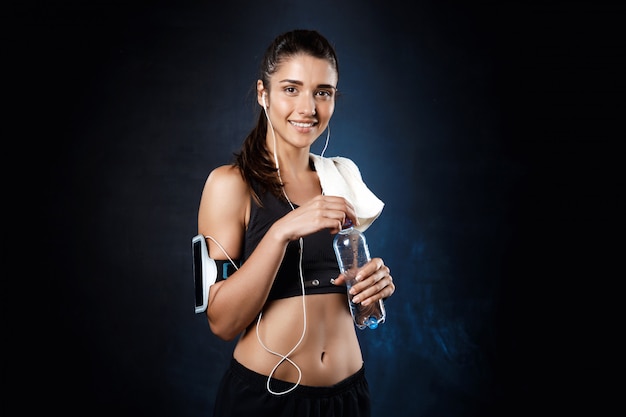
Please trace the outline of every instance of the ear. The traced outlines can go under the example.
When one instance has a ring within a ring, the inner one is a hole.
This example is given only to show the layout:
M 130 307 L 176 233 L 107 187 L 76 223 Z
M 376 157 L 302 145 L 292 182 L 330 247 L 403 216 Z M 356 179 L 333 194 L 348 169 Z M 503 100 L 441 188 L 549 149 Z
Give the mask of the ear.
M 267 93 L 267 91 L 264 86 L 262 80 L 257 80 L 257 101 L 260 106 L 263 107 L 263 93 Z M 266 102 L 268 99 L 267 94 L 266 96 Z

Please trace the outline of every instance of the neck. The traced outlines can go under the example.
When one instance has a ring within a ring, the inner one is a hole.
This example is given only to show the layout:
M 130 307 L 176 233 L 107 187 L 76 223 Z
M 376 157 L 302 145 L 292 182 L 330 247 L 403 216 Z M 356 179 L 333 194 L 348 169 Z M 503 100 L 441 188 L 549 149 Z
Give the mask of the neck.
M 279 164 L 281 173 L 284 177 L 284 175 L 294 176 L 296 177 L 304 173 L 308 173 L 310 169 L 309 155 L 308 152 L 302 155 L 301 155 L 296 158 L 286 158 L 279 156 Z
M 272 153 L 273 145 L 269 146 L 271 156 L 278 165 L 280 172 L 284 179 L 284 175 L 297 176 L 310 171 L 310 156 L 309 158 L 310 148 L 300 148 L 282 149 L 279 147 L 277 156 Z

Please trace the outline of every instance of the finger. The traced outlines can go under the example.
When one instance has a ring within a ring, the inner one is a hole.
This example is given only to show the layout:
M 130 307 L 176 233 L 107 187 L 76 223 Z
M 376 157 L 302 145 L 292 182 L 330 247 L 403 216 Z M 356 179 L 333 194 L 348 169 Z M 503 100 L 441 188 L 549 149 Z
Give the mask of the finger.
M 361 268 L 355 277 L 357 281 L 361 281 L 367 277 L 376 274 L 382 274 L 381 277 L 390 273 L 389 269 L 384 263 L 381 258 L 373 258 L 365 265 Z
M 334 196 L 330 196 L 324 195 L 316 198 L 312 201 L 312 205 L 322 210 L 327 210 L 340 212 L 342 217 L 342 224 L 345 220 L 345 218 L 349 218 L 354 224 L 358 224 L 356 213 L 353 205 L 348 201 L 342 197 Z
M 345 275 L 343 274 L 339 274 L 337 278 L 333 279 L 331 279 L 330 283 L 336 286 L 340 286 L 345 284 Z
M 360 302 L 365 305 L 371 304 L 381 299 L 387 298 L 392 295 L 395 290 L 395 285 L 391 276 L 392 275 L 385 275 L 379 279 L 374 276 L 372 276 L 362 282 L 362 284 L 366 285 L 362 290 L 357 287 L 360 283 L 351 288 L 355 290 L 353 300 L 356 302 Z

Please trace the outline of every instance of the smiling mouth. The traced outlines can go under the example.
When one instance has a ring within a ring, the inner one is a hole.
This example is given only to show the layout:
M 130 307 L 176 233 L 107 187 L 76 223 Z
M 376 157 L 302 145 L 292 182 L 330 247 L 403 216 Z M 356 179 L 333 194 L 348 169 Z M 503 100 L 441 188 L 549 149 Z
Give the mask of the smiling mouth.
M 303 128 L 309 128 L 314 126 L 318 124 L 318 122 L 317 121 L 304 123 L 305 122 L 300 122 L 290 121 L 288 122 L 296 127 Z

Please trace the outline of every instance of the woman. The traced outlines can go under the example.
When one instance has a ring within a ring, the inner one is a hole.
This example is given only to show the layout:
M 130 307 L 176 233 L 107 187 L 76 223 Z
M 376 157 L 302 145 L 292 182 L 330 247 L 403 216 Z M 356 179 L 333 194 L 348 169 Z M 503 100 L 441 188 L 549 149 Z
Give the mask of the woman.
M 340 275 L 332 246 L 333 236 L 348 222 L 364 230 L 380 214 L 383 205 L 362 182 L 358 168 L 347 158 L 325 158 L 310 153 L 311 145 L 327 129 L 334 110 L 338 78 L 337 56 L 331 44 L 316 31 L 295 30 L 278 36 L 268 48 L 262 62 L 256 90 L 260 112 L 257 125 L 247 137 L 233 164 L 215 168 L 207 178 L 199 207 L 198 232 L 206 237 L 210 255 L 217 260 L 239 259 L 235 272 L 212 286 L 206 312 L 211 331 L 221 339 L 229 341 L 238 337 L 231 365 L 222 379 L 215 405 L 214 416 L 334 416 L 370 416 L 369 394 L 360 347 L 346 300 L 345 276 Z M 380 258 L 374 258 L 361 270 L 359 282 L 351 289 L 356 301 L 368 305 L 390 296 L 396 290 L 389 269 Z

